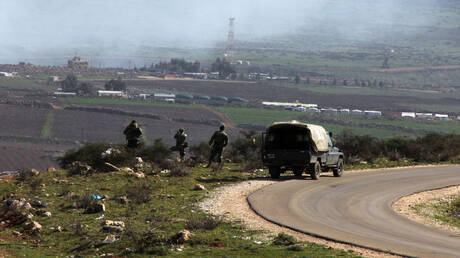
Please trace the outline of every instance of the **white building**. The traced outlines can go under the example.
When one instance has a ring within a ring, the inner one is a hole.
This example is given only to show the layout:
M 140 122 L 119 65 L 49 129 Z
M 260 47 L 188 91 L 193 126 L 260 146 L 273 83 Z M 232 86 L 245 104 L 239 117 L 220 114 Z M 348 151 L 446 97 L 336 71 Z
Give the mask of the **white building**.
M 340 114 L 344 114 L 345 115 L 350 114 L 350 109 L 340 109 L 339 112 Z
M 351 114 L 354 115 L 363 115 L 363 111 L 358 109 L 355 109 L 351 111 Z
M 432 118 L 433 116 L 433 114 L 431 113 L 417 113 L 415 114 L 417 118 Z
M 58 97 L 71 97 L 76 96 L 76 93 L 72 92 L 66 92 L 59 91 L 55 92 L 52 94 Z
M 449 120 L 449 116 L 446 114 L 435 114 L 435 119 L 438 120 L 446 121 Z
M 416 117 L 416 114 L 413 112 L 402 112 L 401 115 L 401 117 L 414 118 Z
M 299 106 L 304 107 L 308 109 L 309 108 L 316 108 L 319 106 L 316 104 L 305 104 L 296 102 L 292 103 L 284 102 L 269 102 L 266 101 L 262 102 L 262 105 L 267 106 L 271 106 L 282 107 L 291 106 L 295 107 Z
M 378 116 L 382 116 L 382 112 L 381 111 L 365 110 L 364 113 L 366 116 L 371 116 L 375 117 Z
M 98 90 L 98 96 L 111 97 L 122 97 L 126 95 L 121 91 L 112 91 L 102 90 Z

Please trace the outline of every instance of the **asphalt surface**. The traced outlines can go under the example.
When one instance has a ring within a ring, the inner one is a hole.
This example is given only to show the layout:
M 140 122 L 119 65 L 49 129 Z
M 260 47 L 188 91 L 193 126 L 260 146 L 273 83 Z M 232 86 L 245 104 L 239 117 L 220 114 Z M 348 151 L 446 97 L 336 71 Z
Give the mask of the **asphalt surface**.
M 396 213 L 392 208 L 392 204 L 401 197 L 422 191 L 456 185 L 460 185 L 460 166 L 442 166 L 438 167 L 410 168 L 390 170 L 382 170 L 350 174 L 345 173 L 341 178 L 335 178 L 329 173 L 323 174 L 318 181 L 311 180 L 307 177 L 303 179 L 285 181 L 260 189 L 248 197 L 248 201 L 253 210 L 266 219 L 277 224 L 309 234 L 336 241 L 407 256 L 428 257 L 460 257 L 460 236 L 412 221 Z

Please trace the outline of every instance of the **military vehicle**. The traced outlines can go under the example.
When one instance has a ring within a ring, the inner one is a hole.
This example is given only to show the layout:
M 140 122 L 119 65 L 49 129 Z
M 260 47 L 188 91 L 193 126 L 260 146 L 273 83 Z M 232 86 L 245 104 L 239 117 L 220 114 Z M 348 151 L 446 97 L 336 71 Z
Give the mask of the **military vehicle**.
M 301 176 L 304 172 L 310 174 L 311 178 L 315 180 L 319 179 L 321 172 L 326 172 L 332 169 L 334 177 L 342 177 L 344 164 L 343 159 L 344 155 L 338 148 L 333 146 L 330 136 L 322 126 L 297 122 L 298 121 L 291 121 L 289 122 L 277 122 L 271 125 L 262 136 L 262 158 L 264 166 L 268 167 L 271 178 L 279 178 L 280 174 L 290 170 L 297 176 Z

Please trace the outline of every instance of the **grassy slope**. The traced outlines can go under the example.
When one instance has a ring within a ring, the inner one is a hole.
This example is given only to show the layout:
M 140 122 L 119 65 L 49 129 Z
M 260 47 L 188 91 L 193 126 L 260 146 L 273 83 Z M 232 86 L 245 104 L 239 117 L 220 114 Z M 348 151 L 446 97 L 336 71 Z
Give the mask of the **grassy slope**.
M 152 229 L 159 234 L 169 238 L 180 230 L 185 228 L 188 220 L 192 218 L 203 220 L 206 215 L 197 207 L 197 203 L 205 197 L 205 191 L 192 191 L 194 184 L 200 183 L 209 189 L 259 176 L 241 172 L 234 164 L 217 174 L 211 174 L 208 169 L 195 168 L 191 175 L 184 177 L 154 176 L 150 175 L 143 179 L 136 179 L 121 172 L 95 174 L 91 176 L 78 176 L 68 177 L 64 171 L 43 174 L 39 177 L 25 183 L 0 181 L 0 191 L 1 197 L 13 192 L 17 197 L 38 198 L 46 202 L 50 206 L 44 210 L 51 211 L 53 217 L 47 218 L 37 216 L 33 217 L 44 227 L 40 236 L 22 237 L 13 236 L 12 232 L 21 228 L 5 228 L 0 231 L 0 237 L 4 250 L 13 256 L 61 256 L 78 254 L 85 256 L 112 253 L 116 255 L 126 255 L 125 248 L 136 249 L 135 239 L 139 239 L 142 234 Z M 150 248 L 151 256 L 167 253 L 172 256 L 214 257 L 218 256 L 243 257 L 271 257 L 294 256 L 320 257 L 329 256 L 350 257 L 356 255 L 348 252 L 332 250 L 315 244 L 301 244 L 300 251 L 293 251 L 284 246 L 274 246 L 266 242 L 258 244 L 253 241 L 260 239 L 260 232 L 246 229 L 238 223 L 224 223 L 212 230 L 192 230 L 192 241 L 185 244 L 184 252 L 169 252 L 170 246 Z M 127 188 L 143 181 L 151 186 L 151 201 L 145 204 L 122 205 L 112 200 L 105 201 L 106 209 L 105 216 L 103 220 L 95 220 L 102 214 L 83 214 L 83 209 L 69 209 L 63 208 L 70 204 L 69 197 L 60 197 L 61 194 L 72 192 L 78 195 L 91 194 L 107 195 L 113 197 L 123 195 Z M 77 252 L 70 250 L 87 242 L 99 243 L 109 234 L 101 232 L 100 222 L 106 219 L 124 221 L 126 225 L 126 233 L 122 235 L 120 241 L 97 248 L 90 248 Z M 79 234 L 70 225 L 80 222 L 88 226 L 84 232 Z M 60 225 L 64 228 L 63 232 L 52 232 L 51 228 Z

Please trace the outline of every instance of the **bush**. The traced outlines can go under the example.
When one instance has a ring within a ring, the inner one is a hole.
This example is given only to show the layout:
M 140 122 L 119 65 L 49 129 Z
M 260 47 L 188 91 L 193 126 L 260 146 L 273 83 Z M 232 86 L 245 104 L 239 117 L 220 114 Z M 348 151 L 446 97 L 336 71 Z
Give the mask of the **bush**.
M 186 228 L 190 230 L 212 230 L 216 228 L 224 223 L 222 219 L 211 216 L 201 217 L 196 216 L 189 219 L 186 224 Z
M 132 245 L 136 251 L 136 252 L 141 253 L 147 253 L 153 255 L 167 255 L 169 252 L 166 246 L 169 242 L 169 239 L 161 232 L 151 232 L 153 231 L 142 234 L 133 234 L 131 238 L 133 243 Z
M 272 244 L 275 245 L 279 245 L 288 246 L 293 245 L 297 243 L 296 239 L 292 236 L 284 233 L 279 233 L 273 240 Z
M 355 135 L 350 131 L 345 131 L 338 135 L 336 145 L 344 152 L 345 158 L 345 162 L 351 164 L 358 161 L 363 160 L 371 162 L 379 158 L 387 158 L 391 161 L 398 161 L 402 159 L 409 159 L 413 161 L 425 163 L 430 162 L 457 162 L 460 155 L 460 135 L 452 134 L 443 135 L 434 133 L 412 139 L 407 139 L 399 137 L 388 139 L 380 139 L 367 135 L 363 136 Z
M 160 163 L 167 159 L 171 158 L 171 150 L 163 143 L 162 139 L 156 139 L 153 145 L 151 146 L 147 146 L 143 148 L 139 151 L 139 156 L 141 156 L 144 161 L 146 161 L 156 163 Z
M 190 152 L 192 157 L 196 162 L 201 163 L 207 162 L 210 154 L 211 149 L 207 142 L 202 142 L 198 145 L 194 145 L 190 147 Z
M 147 203 L 151 200 L 151 194 L 153 190 L 152 186 L 145 182 L 142 182 L 131 185 L 129 185 L 125 186 L 125 191 L 127 198 L 131 201 L 136 204 L 140 204 Z
M 20 181 L 25 181 L 29 180 L 29 179 L 34 177 L 35 175 L 31 169 L 23 168 L 25 169 L 20 169 L 18 173 L 17 180 Z
M 170 176 L 177 177 L 185 177 L 191 175 L 191 173 L 189 169 L 185 166 L 181 164 L 175 163 L 175 165 L 174 166 L 170 168 Z
M 134 164 L 134 159 L 132 155 L 126 150 L 124 146 L 118 145 L 112 145 L 108 143 L 99 142 L 97 143 L 88 143 L 77 149 L 68 151 L 62 157 L 58 158 L 59 165 L 64 168 L 69 168 L 73 162 L 77 161 L 88 164 L 95 169 L 99 170 L 103 168 L 106 161 L 116 166 L 130 166 Z M 111 150 L 110 154 L 105 152 L 110 149 Z
M 240 137 L 230 144 L 230 147 L 226 153 L 226 157 L 234 162 L 239 163 L 243 163 L 246 170 L 252 170 L 258 168 L 262 168 L 263 166 L 261 159 L 261 148 L 262 140 L 261 135 L 254 131 L 239 131 L 243 137 Z

